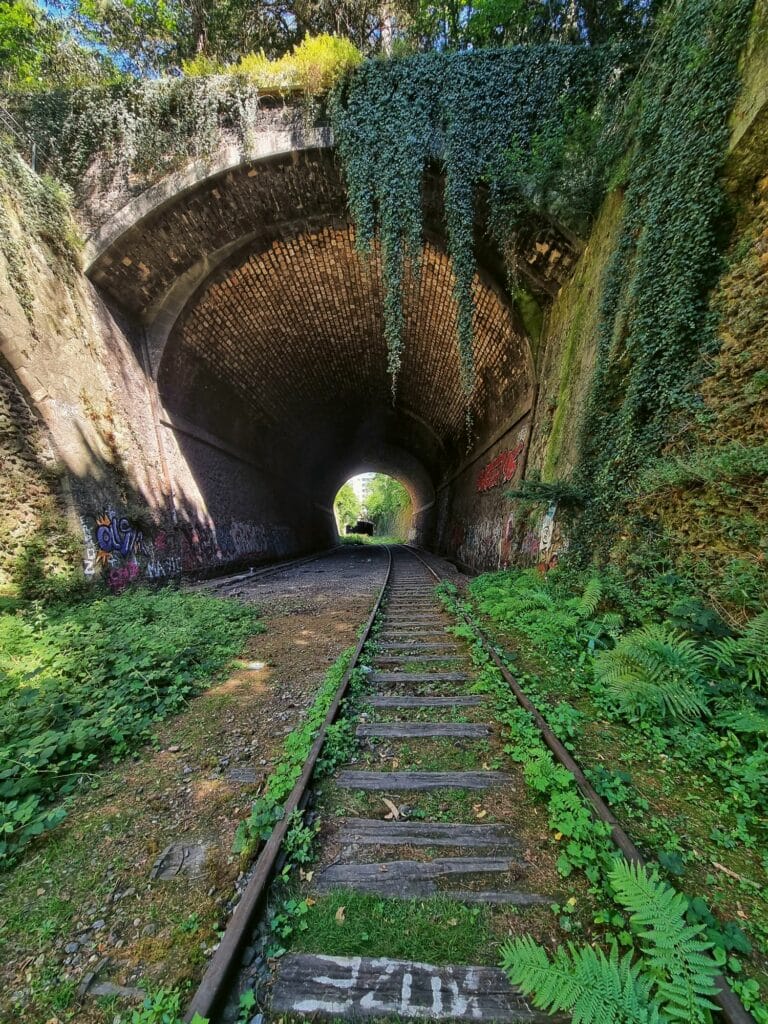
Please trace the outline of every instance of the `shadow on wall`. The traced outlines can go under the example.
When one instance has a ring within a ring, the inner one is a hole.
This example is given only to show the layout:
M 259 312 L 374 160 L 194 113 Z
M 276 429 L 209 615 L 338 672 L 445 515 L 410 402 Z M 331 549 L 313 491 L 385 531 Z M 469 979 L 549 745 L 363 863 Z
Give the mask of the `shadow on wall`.
M 229 526 L 217 528 L 211 520 L 202 521 L 195 507 L 177 494 L 174 509 L 168 499 L 163 510 L 135 483 L 108 421 L 91 416 L 88 437 L 80 422 L 74 424 L 82 470 L 66 468 L 43 421 L 35 414 L 33 403 L 8 363 L 0 356 L 0 592 L 30 598 L 73 597 L 88 590 L 90 584 L 101 580 L 114 593 L 135 582 L 160 584 L 185 572 L 208 573 L 222 564 L 262 559 L 280 553 L 275 536 L 246 521 L 231 520 Z M 290 548 L 291 537 L 283 539 L 284 548 Z
M 80 564 L 80 547 L 67 522 L 67 500 L 61 470 L 57 464 L 52 443 L 44 426 L 36 416 L 9 364 L 0 355 L 0 592 L 14 592 L 26 597 L 37 597 L 76 589 L 84 584 Z

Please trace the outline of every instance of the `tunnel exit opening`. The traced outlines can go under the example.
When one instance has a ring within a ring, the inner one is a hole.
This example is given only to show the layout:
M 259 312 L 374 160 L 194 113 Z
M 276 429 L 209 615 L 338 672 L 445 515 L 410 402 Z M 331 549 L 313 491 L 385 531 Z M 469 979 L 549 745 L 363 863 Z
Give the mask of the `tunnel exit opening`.
M 374 543 L 407 542 L 413 538 L 414 503 L 407 487 L 395 478 L 383 473 L 365 472 L 356 475 L 347 480 L 337 492 L 333 506 L 338 536 L 344 542 L 362 542 L 371 539 Z

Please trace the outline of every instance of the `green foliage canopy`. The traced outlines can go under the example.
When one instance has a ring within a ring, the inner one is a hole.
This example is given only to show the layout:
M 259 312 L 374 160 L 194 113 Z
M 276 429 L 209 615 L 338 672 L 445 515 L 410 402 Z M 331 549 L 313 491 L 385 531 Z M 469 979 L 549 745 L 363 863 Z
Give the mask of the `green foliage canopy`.
M 405 487 L 393 478 L 383 474 L 376 474 L 367 486 L 364 502 L 367 517 L 374 522 L 376 535 L 385 536 L 404 532 L 405 522 L 411 510 L 411 499 Z
M 339 532 L 343 533 L 346 525 L 355 523 L 360 516 L 361 512 L 360 501 L 351 485 L 348 481 L 341 488 L 337 494 L 334 503 L 334 511 Z

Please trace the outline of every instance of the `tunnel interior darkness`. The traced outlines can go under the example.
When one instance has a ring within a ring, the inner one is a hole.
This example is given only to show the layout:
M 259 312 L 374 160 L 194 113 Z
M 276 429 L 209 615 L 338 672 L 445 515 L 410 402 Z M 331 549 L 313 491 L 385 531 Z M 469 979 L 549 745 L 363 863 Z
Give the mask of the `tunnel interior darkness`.
M 394 398 L 387 366 L 380 254 L 363 257 L 355 249 L 355 233 L 346 213 L 343 183 L 332 153 L 306 152 L 245 165 L 170 198 L 117 238 L 93 262 L 89 274 L 122 308 L 144 323 L 149 336 L 162 339 L 152 358 L 165 418 L 177 434 L 204 493 L 226 515 L 225 492 L 243 485 L 243 465 L 232 479 L 201 452 L 200 437 L 227 450 L 246 452 L 256 478 L 280 482 L 283 496 L 269 514 L 290 519 L 299 503 L 331 525 L 331 505 L 341 484 L 362 469 L 388 473 L 404 483 L 413 499 L 414 525 L 423 541 L 428 537 L 437 486 L 467 455 L 468 450 L 522 415 L 531 405 L 534 377 L 529 343 L 513 304 L 489 271 L 481 266 L 474 281 L 476 386 L 471 402 L 473 435 L 468 446 L 465 396 L 461 387 L 452 273 L 438 214 L 427 216 L 421 267 L 407 276 L 404 287 L 405 330 L 402 366 Z M 178 281 L 192 281 L 183 303 L 178 302 Z

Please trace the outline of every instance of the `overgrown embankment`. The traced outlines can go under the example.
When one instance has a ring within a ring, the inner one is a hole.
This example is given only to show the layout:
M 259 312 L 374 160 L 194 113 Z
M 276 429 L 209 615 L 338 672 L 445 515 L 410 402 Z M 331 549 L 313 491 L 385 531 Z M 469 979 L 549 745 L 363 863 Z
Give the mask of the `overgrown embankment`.
M 481 575 L 470 585 L 471 606 L 507 644 L 518 679 L 563 741 L 586 769 L 589 779 L 645 853 L 686 896 L 688 921 L 704 925 L 718 962 L 760 1024 L 767 1020 L 768 972 L 768 862 L 765 857 L 768 829 L 762 797 L 768 786 L 768 618 L 765 612 L 738 634 L 701 602 L 681 595 L 673 579 L 650 576 L 639 589 L 631 589 L 616 568 L 582 571 L 559 567 L 544 575 L 533 570 Z
M 154 723 L 180 709 L 185 701 L 210 682 L 242 647 L 245 638 L 257 628 L 253 612 L 239 603 L 169 591 L 153 594 L 140 591 L 73 604 L 33 605 L 0 613 L 0 699 L 4 708 L 0 734 L 0 813 L 3 819 L 0 862 L 14 860 L 33 838 L 58 824 L 67 813 L 61 799 L 71 795 L 101 767 L 106 756 L 119 760 L 150 737 Z

